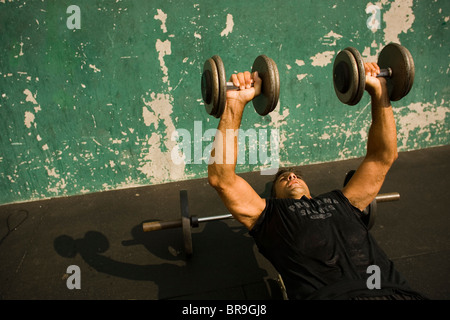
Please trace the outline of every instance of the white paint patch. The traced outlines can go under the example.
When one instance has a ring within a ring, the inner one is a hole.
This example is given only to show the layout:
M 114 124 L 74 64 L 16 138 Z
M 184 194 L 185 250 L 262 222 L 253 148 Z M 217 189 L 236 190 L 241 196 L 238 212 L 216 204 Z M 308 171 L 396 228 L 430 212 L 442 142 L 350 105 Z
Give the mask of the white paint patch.
M 324 67 L 331 63 L 335 53 L 335 51 L 324 51 L 326 52 L 319 53 L 309 59 L 313 60 L 312 61 L 311 65 L 316 66 Z
M 140 157 L 140 167 L 137 169 L 144 174 L 155 184 L 171 181 L 178 181 L 186 178 L 184 171 L 185 167 L 184 163 L 177 165 L 174 164 L 171 157 L 172 150 L 177 147 L 177 141 L 171 139 L 173 133 L 176 129 L 171 118 L 173 111 L 173 97 L 168 94 L 157 93 L 159 94 L 151 93 L 151 101 L 147 101 L 143 99 L 145 106 L 149 108 L 149 116 L 152 114 L 150 122 L 156 121 L 163 121 L 166 128 L 164 133 L 159 134 L 154 131 L 144 144 L 149 148 L 143 148 Z M 164 151 L 161 150 L 162 144 L 164 145 Z
M 158 38 L 155 46 L 158 53 L 158 58 L 160 63 L 161 69 L 162 70 L 164 75 L 163 80 L 164 83 L 168 83 L 168 69 L 166 65 L 165 66 L 164 56 L 169 55 L 171 55 L 171 41 L 167 40 L 163 42 L 159 39 Z
M 343 36 L 336 33 L 332 31 L 329 32 L 329 33 L 322 38 L 319 40 L 321 40 L 323 45 L 334 46 L 336 46 L 337 42 L 337 40 L 341 39 Z
M 226 27 L 221 33 L 221 37 L 228 36 L 233 30 L 234 25 L 233 16 L 231 14 L 227 14 Z
M 398 110 L 399 114 L 404 109 L 408 110 L 408 114 L 399 118 L 397 122 L 399 128 L 398 133 L 399 140 L 401 141 L 401 145 L 399 149 L 407 150 L 407 145 L 410 133 L 410 132 L 414 131 L 414 135 L 418 136 L 425 133 L 445 130 L 447 113 L 450 113 L 450 109 L 444 105 L 444 101 L 440 106 L 436 106 L 436 103 L 413 103 Z M 425 140 L 427 142 L 430 138 L 430 134 Z M 445 133 L 450 134 L 448 127 Z M 438 130 L 435 127 L 443 127 Z M 419 145 L 414 147 L 420 147 Z
M 285 132 L 279 128 L 283 126 L 287 127 L 287 119 L 289 115 L 289 109 L 287 108 L 286 107 L 282 113 L 280 113 L 280 102 L 279 100 L 278 104 L 274 110 L 268 115 L 272 118 L 271 119 L 270 123 L 268 124 L 268 128 L 274 129 L 278 129 L 279 131 L 279 138 L 280 136 L 279 146 L 280 150 L 284 148 L 284 142 L 288 139 Z
M 392 42 L 400 44 L 399 36 L 402 32 L 407 33 L 412 27 L 415 17 L 412 8 L 413 4 L 413 0 L 395 0 L 391 5 L 389 11 L 385 12 L 382 17 L 387 27 L 384 29 L 385 35 L 384 39 L 386 44 Z
M 60 176 L 60 175 L 56 173 L 56 168 L 54 168 L 50 170 L 49 167 L 45 166 L 44 166 L 47 171 L 48 176 L 50 177 L 59 178 Z
M 201 35 L 196 32 L 194 32 L 194 37 L 198 39 L 202 39 Z
M 29 89 L 26 89 L 22 92 L 27 96 L 25 101 L 27 102 L 31 102 L 36 105 L 38 104 L 35 98 L 36 96 L 35 94 L 33 97 L 33 95 Z
M 160 20 L 161 22 L 161 28 L 164 34 L 165 33 L 167 32 L 166 22 L 167 18 L 167 14 L 164 13 L 161 9 L 157 9 L 157 15 L 154 16 L 155 21 L 156 20 Z
M 298 74 L 297 77 L 298 80 L 300 81 L 304 79 L 308 74 Z
M 32 124 L 35 120 L 35 115 L 32 113 L 26 110 L 25 115 L 24 123 L 27 128 L 31 128 Z
M 329 134 L 325 133 L 323 133 L 322 136 L 319 137 L 319 139 L 324 140 L 330 140 L 331 136 Z
M 44 144 L 42 148 L 44 151 L 49 149 L 48 145 L 46 144 L 45 145 Z
M 143 116 L 144 122 L 146 126 L 154 125 L 156 131 L 158 128 L 158 119 L 156 115 L 153 112 L 149 111 L 147 107 L 145 105 L 143 108 Z M 144 102 L 145 104 L 145 100 L 143 98 Z
M 100 68 L 99 70 L 95 65 L 90 64 L 89 67 L 94 70 L 94 73 L 101 72 Z
M 67 186 L 67 182 L 66 184 L 65 179 L 62 179 L 56 183 L 54 187 L 50 187 L 50 184 L 49 186 L 46 190 L 50 193 L 54 193 L 55 195 L 59 195 L 64 194 L 67 192 L 64 190 Z M 59 175 L 58 176 L 59 178 Z
M 365 47 L 363 51 L 361 53 L 362 56 L 366 62 L 376 62 L 378 59 L 379 54 L 382 48 L 380 45 L 375 51 L 371 50 L 371 47 Z
M 300 60 L 298 59 L 294 62 L 299 66 L 304 66 L 305 64 L 304 60 Z

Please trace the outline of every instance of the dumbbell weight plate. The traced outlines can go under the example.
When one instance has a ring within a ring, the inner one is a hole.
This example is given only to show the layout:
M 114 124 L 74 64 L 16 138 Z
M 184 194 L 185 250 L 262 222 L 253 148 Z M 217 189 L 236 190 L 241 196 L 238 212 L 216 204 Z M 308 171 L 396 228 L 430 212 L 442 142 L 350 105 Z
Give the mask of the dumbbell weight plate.
M 181 214 L 182 228 L 185 251 L 186 256 L 189 257 L 192 255 L 193 251 L 192 239 L 191 226 L 191 220 L 189 214 L 188 199 L 187 194 L 187 190 L 181 190 L 180 193 L 180 204 Z
M 214 55 L 212 58 L 216 64 L 217 72 L 218 72 L 219 86 L 219 95 L 218 99 L 217 112 L 213 115 L 217 118 L 220 118 L 222 115 L 224 111 L 226 102 L 226 95 L 227 91 L 226 84 L 226 75 L 224 65 L 222 60 L 219 55 Z
M 335 91 L 337 96 L 341 102 L 345 104 L 349 104 L 354 103 L 356 97 L 358 93 L 359 83 L 359 77 L 358 66 L 355 58 L 353 54 L 349 51 L 344 49 L 336 56 L 333 67 L 333 82 Z
M 387 83 L 389 95 L 391 101 L 397 101 L 404 97 L 410 90 L 414 82 L 415 70 L 413 59 L 409 51 L 404 47 L 395 43 L 391 43 L 386 46 L 383 49 L 380 53 L 378 60 L 378 64 L 381 69 L 391 68 L 392 72 L 392 76 L 387 79 Z
M 404 52 L 405 52 L 408 58 L 409 64 L 411 66 L 409 70 L 410 72 L 409 82 L 407 87 L 406 89 L 405 96 L 408 94 L 412 87 L 414 82 L 415 74 L 415 66 L 413 58 L 410 52 L 410 51 L 405 48 L 404 47 Z
M 356 105 L 361 99 L 364 93 L 366 80 L 365 74 L 364 61 L 360 53 L 356 48 L 352 47 L 348 47 L 344 50 L 346 50 L 352 53 L 357 65 L 358 79 L 357 91 L 354 98 L 349 104 L 350 105 Z
M 256 97 L 252 100 L 254 108 L 259 115 L 265 116 L 275 108 L 278 102 L 279 94 L 279 77 L 278 72 L 276 66 L 272 60 L 268 57 L 264 55 L 259 55 L 255 60 L 252 67 L 252 72 L 257 71 L 259 76 L 262 80 L 261 94 Z
M 275 85 L 276 91 L 275 98 L 275 102 L 272 107 L 273 108 L 269 111 L 271 112 L 275 109 L 278 104 L 280 92 L 280 81 L 278 69 L 276 64 L 273 59 L 270 59 L 272 63 L 273 67 L 275 71 L 275 79 L 276 83 Z
M 217 110 L 219 95 L 219 79 L 216 64 L 212 58 L 208 58 L 205 62 L 203 69 L 202 77 L 201 82 L 201 87 L 202 97 L 205 104 L 205 108 L 207 113 L 214 116 L 217 114 Z

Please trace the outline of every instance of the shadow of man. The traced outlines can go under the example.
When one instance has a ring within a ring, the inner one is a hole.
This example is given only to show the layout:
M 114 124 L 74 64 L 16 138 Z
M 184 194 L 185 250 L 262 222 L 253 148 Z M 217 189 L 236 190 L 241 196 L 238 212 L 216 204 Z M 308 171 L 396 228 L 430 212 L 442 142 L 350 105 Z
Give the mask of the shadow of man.
M 143 233 L 141 223 L 131 229 L 132 239 L 122 241 L 123 246 L 142 245 L 148 252 L 157 257 L 155 264 L 141 265 L 118 261 L 103 255 L 109 248 L 109 241 L 103 234 L 97 231 L 88 231 L 82 239 L 74 239 L 67 235 L 58 236 L 54 241 L 54 250 L 63 257 L 73 258 L 79 253 L 87 264 L 98 272 L 126 279 L 153 282 L 158 286 L 158 299 L 165 299 L 204 294 L 204 298 L 224 299 L 231 297 L 221 295 L 220 291 L 226 292 L 222 289 L 239 288 L 239 296 L 235 299 L 271 299 L 266 287 L 266 292 L 259 292 L 259 297 L 248 297 L 244 286 L 259 283 L 264 283 L 264 277 L 268 276 L 267 271 L 259 267 L 256 259 L 254 241 L 243 226 L 233 227 L 222 221 L 209 222 L 200 232 L 193 231 L 194 254 L 189 260 L 185 261 L 182 251 L 182 238 L 180 230 L 167 230 Z M 219 291 L 213 296 L 204 293 Z M 174 236 L 175 232 L 179 234 L 178 240 Z M 161 259 L 168 262 L 159 263 Z

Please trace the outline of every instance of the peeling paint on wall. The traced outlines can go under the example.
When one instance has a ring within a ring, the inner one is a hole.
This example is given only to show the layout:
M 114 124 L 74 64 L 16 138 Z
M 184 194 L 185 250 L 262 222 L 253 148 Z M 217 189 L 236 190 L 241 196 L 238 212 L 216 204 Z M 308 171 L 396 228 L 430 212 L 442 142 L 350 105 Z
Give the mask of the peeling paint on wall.
M 187 4 L 172 0 L 156 1 L 126 0 L 107 3 L 79 2 L 83 21 L 79 30 L 69 30 L 66 25 L 68 5 L 62 2 L 0 0 L 0 27 L 3 31 L 0 52 L 0 204 L 126 188 L 204 177 L 208 174 L 206 164 L 174 164 L 171 158 L 171 151 L 182 151 L 172 138 L 179 128 L 194 133 L 193 123 L 200 122 L 204 131 L 217 128 L 218 120 L 205 113 L 200 90 L 200 75 L 205 59 L 215 54 L 222 55 L 227 72 L 250 69 L 252 60 L 262 52 L 275 60 L 280 72 L 280 102 L 270 115 L 262 117 L 252 111 L 246 112 L 242 123 L 243 129 L 279 129 L 280 165 L 299 165 L 340 160 L 363 156 L 371 121 L 369 96 L 365 94 L 358 106 L 343 106 L 334 95 L 331 70 L 336 53 L 348 46 L 356 47 L 367 61 L 376 61 L 380 51 L 389 41 L 397 42 L 409 48 L 416 62 L 416 79 L 410 94 L 402 100 L 393 103 L 398 132 L 399 151 L 405 151 L 449 144 L 449 103 L 448 24 L 450 20 L 450 2 L 446 0 L 384 0 L 353 3 L 349 8 L 348 1 L 338 0 L 331 5 L 322 2 L 286 0 L 254 5 L 249 11 L 245 2 L 213 2 L 202 0 Z M 368 27 L 367 21 L 371 14 L 366 11 L 372 5 L 380 9 L 380 29 Z M 237 173 L 263 169 L 262 164 L 237 166 Z M 256 150 L 258 146 L 252 144 L 249 149 Z
M 415 17 L 412 8 L 413 4 L 413 0 L 397 0 L 390 3 L 390 8 L 385 14 L 384 12 L 383 18 L 386 24 L 384 41 L 386 44 L 392 42 L 397 43 L 401 43 L 399 37 L 400 33 L 406 33 L 410 31 L 415 20 Z M 382 2 L 384 6 L 387 2 L 386 0 Z
M 326 51 L 324 52 L 318 53 L 314 56 L 310 58 L 312 61 L 311 65 L 314 66 L 324 67 L 332 63 L 332 61 L 335 55 L 335 52 L 333 51 Z
M 412 147 L 407 144 L 414 143 L 413 148 L 417 148 L 419 144 L 425 141 L 430 141 L 435 132 L 442 131 L 449 135 L 450 131 L 448 124 L 446 121 L 450 112 L 450 109 L 446 106 L 443 100 L 439 106 L 435 100 L 433 103 L 412 103 L 405 107 L 400 108 L 395 112 L 401 114 L 407 110 L 407 114 L 402 116 L 398 117 L 397 124 L 400 129 L 398 133 L 399 149 L 401 151 L 406 151 Z M 411 138 L 414 136 L 419 136 L 421 137 L 420 141 L 415 141 Z
M 234 24 L 233 17 L 231 14 L 227 14 L 226 21 L 226 26 L 225 28 L 220 34 L 221 37 L 228 36 L 233 30 Z

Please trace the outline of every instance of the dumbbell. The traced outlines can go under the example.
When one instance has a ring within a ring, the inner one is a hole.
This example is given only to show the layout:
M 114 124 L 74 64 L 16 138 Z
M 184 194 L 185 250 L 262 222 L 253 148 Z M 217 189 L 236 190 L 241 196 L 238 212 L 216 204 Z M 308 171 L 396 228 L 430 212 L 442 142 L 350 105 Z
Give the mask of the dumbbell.
M 378 64 L 381 70 L 379 77 L 386 77 L 389 96 L 391 101 L 398 101 L 408 94 L 412 87 L 414 81 L 415 71 L 414 61 L 411 54 L 408 49 L 398 44 L 390 43 L 382 49 L 378 58 Z M 335 59 L 333 67 L 333 83 L 336 94 L 340 101 L 349 105 L 356 105 L 361 99 L 365 89 L 366 80 L 365 73 L 364 62 L 362 57 L 358 50 L 352 47 L 349 47 L 339 52 Z
M 201 88 L 202 96 L 205 106 L 206 112 L 216 118 L 220 118 L 224 110 L 226 102 L 226 94 L 227 90 L 239 90 L 239 88 L 234 86 L 232 82 L 227 82 L 224 65 L 222 59 L 217 55 L 206 60 L 203 67 L 203 71 L 201 79 Z M 252 100 L 254 107 L 258 114 L 264 116 L 274 110 L 278 103 L 280 90 L 280 83 L 278 69 L 274 61 L 270 58 L 264 55 L 260 55 L 254 61 L 252 68 L 252 72 L 257 71 L 259 76 L 262 80 L 261 94 L 256 97 Z

